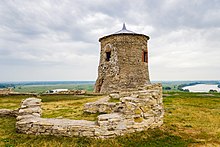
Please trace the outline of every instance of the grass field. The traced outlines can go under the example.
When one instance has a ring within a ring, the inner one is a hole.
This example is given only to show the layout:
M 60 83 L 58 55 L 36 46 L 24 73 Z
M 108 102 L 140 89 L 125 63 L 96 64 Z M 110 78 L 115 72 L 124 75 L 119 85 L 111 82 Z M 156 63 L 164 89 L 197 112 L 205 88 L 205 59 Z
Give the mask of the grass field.
M 39 136 L 20 134 L 16 133 L 15 126 L 15 118 L 7 117 L 0 117 L 0 146 L 73 146 L 110 146 L 150 146 L 220 146 L 220 93 L 195 93 L 173 92 L 164 92 L 164 106 L 165 110 L 164 125 L 159 129 L 149 130 L 126 135 L 104 140 L 100 139 L 93 139 L 82 137 L 74 137 L 70 138 L 66 137 L 44 136 Z M 82 96 L 67 96 L 63 95 L 61 96 L 42 96 L 43 106 L 42 104 L 43 112 L 43 117 L 61 117 L 75 119 L 80 119 L 95 120 L 97 115 L 93 115 L 85 114 L 81 111 L 83 104 L 90 101 L 95 101 L 101 97 L 88 96 L 84 97 Z M 8 96 L 6 97 L 0 97 L 0 108 L 7 108 L 11 109 L 18 108 L 21 100 L 26 97 L 22 96 Z
M 93 91 L 93 88 L 94 84 L 85 84 L 81 85 L 71 84 L 57 84 L 55 85 L 24 85 L 16 86 L 14 90 L 16 92 L 20 92 L 37 93 L 44 93 L 49 90 L 57 89 L 61 89 L 78 90 L 82 90 Z

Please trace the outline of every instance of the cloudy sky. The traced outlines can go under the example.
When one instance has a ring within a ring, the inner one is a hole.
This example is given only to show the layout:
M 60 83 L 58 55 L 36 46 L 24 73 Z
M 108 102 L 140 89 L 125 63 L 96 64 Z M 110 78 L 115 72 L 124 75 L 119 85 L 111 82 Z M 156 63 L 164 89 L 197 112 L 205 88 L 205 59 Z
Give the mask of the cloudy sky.
M 101 37 L 115 32 L 121 29 L 124 21 L 128 29 L 138 33 L 149 35 L 151 39 L 149 41 L 149 67 L 151 80 L 220 80 L 220 0 L 118 0 L 0 0 L 0 81 L 28 81 L 51 80 L 96 80 L 97 74 L 97 68 L 99 61 L 99 52 L 100 48 L 98 40 Z

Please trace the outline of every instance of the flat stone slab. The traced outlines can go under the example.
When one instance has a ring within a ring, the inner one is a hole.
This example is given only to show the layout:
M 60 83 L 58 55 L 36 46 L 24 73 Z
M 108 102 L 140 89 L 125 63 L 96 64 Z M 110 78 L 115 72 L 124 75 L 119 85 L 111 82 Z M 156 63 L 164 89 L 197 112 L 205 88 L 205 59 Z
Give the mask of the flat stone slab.
M 24 108 L 28 106 L 28 107 L 35 106 L 40 106 L 41 100 L 41 99 L 36 98 L 32 97 L 34 98 L 28 98 L 22 101 L 21 109 L 22 108 Z
M 0 116 L 6 116 L 11 114 L 12 112 L 13 114 L 13 110 L 7 109 L 0 109 Z
M 18 111 L 18 110 L 4 109 L 0 109 L 0 116 L 16 116 Z
M 101 121 L 105 121 L 113 119 L 121 120 L 122 119 L 122 115 L 118 113 L 112 113 L 110 114 L 103 114 L 98 116 L 98 120 Z
M 120 99 L 122 103 L 123 102 L 127 102 L 125 101 L 130 102 L 136 103 L 143 102 L 148 102 L 149 100 L 149 98 L 144 99 L 131 97 L 125 97 Z
M 63 119 L 47 118 L 41 118 L 37 117 L 33 118 L 32 116 L 32 118 L 24 120 L 22 120 L 23 124 L 26 120 L 27 123 L 32 123 L 42 125 L 51 125 L 55 126 L 53 125 L 60 126 L 78 126 L 87 127 L 85 126 L 89 127 L 96 126 L 95 122 L 93 121 L 81 120 L 77 120 Z

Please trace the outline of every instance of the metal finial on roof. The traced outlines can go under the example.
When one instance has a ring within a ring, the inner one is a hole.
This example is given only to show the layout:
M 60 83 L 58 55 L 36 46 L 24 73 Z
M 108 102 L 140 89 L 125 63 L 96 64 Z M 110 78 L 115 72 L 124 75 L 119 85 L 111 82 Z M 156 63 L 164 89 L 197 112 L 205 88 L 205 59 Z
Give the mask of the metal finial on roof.
M 126 29 L 125 23 L 123 23 L 123 26 L 121 30 L 113 34 L 135 34 L 135 33 L 131 31 Z
M 125 24 L 126 23 L 123 23 L 123 27 L 122 30 L 127 30 Z
M 98 40 L 101 42 L 101 40 L 110 36 L 116 35 L 119 34 L 125 35 L 126 34 L 139 35 L 141 35 L 147 37 L 147 40 L 151 39 L 149 37 L 149 36 L 142 34 L 138 34 L 132 31 L 128 30 L 127 29 L 125 23 L 123 23 L 123 25 L 122 29 L 114 33 L 103 37 Z

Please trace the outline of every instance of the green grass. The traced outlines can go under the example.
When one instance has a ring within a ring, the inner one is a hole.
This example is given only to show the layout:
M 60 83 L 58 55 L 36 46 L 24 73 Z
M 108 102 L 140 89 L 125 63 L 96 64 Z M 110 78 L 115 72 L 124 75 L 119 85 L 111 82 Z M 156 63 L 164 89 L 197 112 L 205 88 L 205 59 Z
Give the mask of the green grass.
M 39 97 L 42 99 L 42 102 L 56 102 L 65 101 L 76 100 L 80 100 L 94 98 L 98 96 L 88 95 L 43 95 Z
M 166 114 L 164 119 L 164 123 L 167 129 L 172 130 L 173 133 L 184 136 L 183 134 L 187 134 L 187 137 L 193 138 L 201 143 L 206 144 L 212 144 L 210 145 L 219 144 L 220 146 L 220 94 L 218 93 L 213 94 L 205 93 L 196 93 L 172 92 L 166 94 L 170 95 L 164 98 L 164 103 Z
M 50 95 L 47 96 L 41 96 L 43 104 L 42 102 L 43 117 L 48 118 L 55 118 L 59 117 L 65 118 L 76 119 L 81 120 L 79 119 L 90 120 L 96 120 L 98 114 L 92 114 L 84 113 L 83 110 L 83 105 L 86 103 L 95 101 L 103 97 L 104 96 L 90 96 L 64 95 Z
M 0 109 L 5 109 L 3 108 L 8 109 L 15 109 L 20 107 L 20 104 L 23 99 L 28 98 L 22 95 L 15 95 L 13 96 L 0 96 Z
M 15 126 L 15 118 L 7 117 L 0 117 L 0 146 L 110 146 L 139 146 L 205 146 L 220 146 L 220 93 L 196 93 L 174 92 L 164 92 L 164 104 L 165 110 L 164 125 L 159 129 L 150 130 L 139 132 L 104 140 L 100 139 L 94 139 L 82 137 L 71 137 L 39 136 L 29 135 L 16 133 Z M 55 95 L 53 96 L 42 96 L 43 104 L 43 117 L 59 117 L 61 116 L 65 118 L 81 119 L 94 120 L 98 114 L 91 115 L 89 114 L 85 114 L 81 111 L 83 104 L 90 101 L 94 101 L 100 98 L 95 96 L 81 96 Z M 0 108 L 8 108 L 12 109 L 18 107 L 21 99 L 26 98 L 25 96 L 9 96 L 5 97 L 0 97 Z
M 115 99 L 111 98 L 107 101 L 110 102 L 114 102 L 115 103 L 120 102 L 120 99 Z

